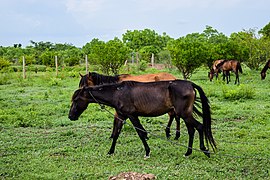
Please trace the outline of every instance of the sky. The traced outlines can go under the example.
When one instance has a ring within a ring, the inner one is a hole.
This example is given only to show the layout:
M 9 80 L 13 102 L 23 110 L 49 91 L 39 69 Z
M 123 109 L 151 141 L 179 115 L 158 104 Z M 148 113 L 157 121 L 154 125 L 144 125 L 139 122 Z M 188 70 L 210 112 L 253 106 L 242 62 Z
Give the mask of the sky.
M 163 32 L 175 39 L 195 32 L 202 33 L 208 25 L 229 37 L 231 33 L 252 29 L 260 30 L 270 22 L 270 0 L 0 0 L 0 46 L 13 46 L 13 44 L 22 44 L 23 47 L 30 45 L 30 40 L 37 42 L 66 43 L 81 47 L 95 38 L 106 42 L 117 37 L 121 39 L 123 34 L 130 30 L 142 30 L 147 28 L 153 30 L 162 36 Z

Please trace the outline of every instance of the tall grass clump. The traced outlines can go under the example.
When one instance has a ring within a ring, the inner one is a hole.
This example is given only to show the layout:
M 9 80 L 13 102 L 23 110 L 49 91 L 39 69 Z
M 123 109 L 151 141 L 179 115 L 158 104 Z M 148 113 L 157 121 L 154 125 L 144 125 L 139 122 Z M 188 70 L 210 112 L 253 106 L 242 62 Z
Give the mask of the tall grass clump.
M 255 94 L 254 88 L 251 87 L 251 86 L 240 84 L 242 85 L 236 86 L 223 86 L 222 91 L 224 100 L 225 99 L 233 100 L 246 99 L 250 99 L 254 98 Z

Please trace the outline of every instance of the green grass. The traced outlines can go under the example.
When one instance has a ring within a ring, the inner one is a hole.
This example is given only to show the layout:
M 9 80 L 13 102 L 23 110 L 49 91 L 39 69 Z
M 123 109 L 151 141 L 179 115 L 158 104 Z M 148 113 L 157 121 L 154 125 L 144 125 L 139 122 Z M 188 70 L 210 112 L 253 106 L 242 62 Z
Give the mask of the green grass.
M 203 88 L 210 100 L 213 120 L 213 134 L 218 144 L 218 151 L 208 158 L 199 150 L 198 133 L 195 134 L 193 154 L 189 158 L 182 157 L 187 149 L 188 137 L 186 127 L 181 120 L 181 138 L 177 141 L 173 140 L 175 123 L 172 126 L 172 140 L 166 140 L 164 130 L 168 119 L 167 115 L 154 118 L 141 118 L 142 125 L 150 132 L 148 142 L 151 149 L 151 155 L 150 159 L 144 159 L 144 148 L 131 123 L 127 121 L 117 142 L 115 154 L 111 156 L 107 156 L 111 143 L 109 137 L 111 133 L 113 116 L 106 111 L 100 110 L 98 105 L 91 104 L 78 121 L 72 122 L 67 117 L 70 105 L 71 96 L 78 86 L 79 74 L 61 72 L 57 78 L 53 72 L 28 73 L 26 80 L 20 79 L 21 73 L 0 73 L 0 179 L 106 179 L 121 172 L 133 171 L 143 173 L 154 173 L 158 179 L 269 179 L 270 159 L 270 80 L 269 74 L 264 81 L 260 80 L 259 71 L 252 71 L 244 68 L 244 74 L 240 74 L 241 86 L 233 85 L 235 75 L 230 76 L 232 81 L 228 86 L 221 80 L 210 82 L 207 78 L 207 69 L 202 68 L 192 76 L 191 80 Z M 175 70 L 169 71 L 181 79 L 181 75 Z M 157 71 L 149 68 L 146 73 Z M 107 108 L 110 112 L 114 113 L 113 109 Z

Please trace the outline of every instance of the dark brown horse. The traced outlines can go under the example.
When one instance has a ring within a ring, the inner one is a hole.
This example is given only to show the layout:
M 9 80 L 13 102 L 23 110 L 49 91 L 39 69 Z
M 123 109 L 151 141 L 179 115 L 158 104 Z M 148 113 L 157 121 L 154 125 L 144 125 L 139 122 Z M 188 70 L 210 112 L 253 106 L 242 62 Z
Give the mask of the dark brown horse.
M 206 141 L 208 146 L 209 142 L 215 152 L 216 144 L 212 135 L 211 126 L 211 116 L 209 103 L 202 88 L 192 82 L 181 80 L 176 80 L 174 81 L 162 81 L 145 83 L 132 81 L 125 81 L 120 83 L 97 86 L 90 87 L 79 89 L 73 93 L 72 104 L 69 113 L 69 119 L 73 120 L 77 120 L 82 113 L 87 108 L 89 103 L 98 103 L 114 107 L 118 115 L 119 120 L 117 124 L 117 132 L 113 138 L 112 144 L 108 154 L 114 154 L 116 143 L 123 125 L 122 121 L 124 121 L 129 118 L 136 130 L 144 146 L 146 154 L 145 157 L 149 157 L 150 153 L 150 149 L 146 141 L 148 139 L 147 132 L 143 127 L 138 118 L 139 116 L 150 117 L 154 117 L 162 115 L 169 112 L 174 111 L 177 119 L 183 118 L 188 130 L 189 138 L 188 149 L 184 156 L 191 155 L 192 151 L 195 129 L 199 132 L 200 148 L 209 158 L 211 153 L 206 148 L 204 144 L 204 138 Z M 196 96 L 196 92 L 199 92 L 202 112 L 196 113 L 200 111 L 195 107 Z M 203 124 L 196 120 L 193 115 L 194 112 L 203 118 Z
M 235 60 L 226 60 L 220 63 L 216 66 L 217 68 L 224 72 L 225 76 L 224 79 L 223 79 L 224 81 L 226 76 L 227 85 L 228 84 L 230 79 L 230 75 L 229 72 L 232 71 L 235 73 L 236 76 L 235 85 L 238 81 L 238 84 L 240 84 L 239 77 L 239 72 L 242 73 L 242 68 L 240 62 L 239 62 Z
M 164 72 L 152 74 L 134 75 L 124 74 L 112 76 L 110 76 L 99 74 L 95 72 L 89 72 L 88 74 L 84 75 L 84 76 L 80 74 L 81 78 L 79 85 L 79 87 L 87 87 L 111 83 L 116 83 L 124 81 L 128 81 L 133 80 L 131 81 L 146 82 L 162 81 L 167 80 L 176 80 L 176 78 L 172 75 L 168 73 Z M 167 126 L 165 130 L 166 134 L 167 139 L 171 136 L 170 133 L 170 127 L 172 123 L 175 116 L 174 111 L 168 112 L 169 116 L 169 120 Z M 177 119 L 176 122 L 176 131 L 175 140 L 179 139 L 180 135 L 180 123 Z M 117 114 L 116 112 L 114 119 L 114 127 L 111 136 L 112 139 L 115 133 L 115 127 L 118 122 Z
M 264 80 L 266 76 L 266 72 L 268 69 L 269 67 L 270 69 L 270 60 L 268 60 L 261 72 L 260 75 L 261 73 L 261 79 Z

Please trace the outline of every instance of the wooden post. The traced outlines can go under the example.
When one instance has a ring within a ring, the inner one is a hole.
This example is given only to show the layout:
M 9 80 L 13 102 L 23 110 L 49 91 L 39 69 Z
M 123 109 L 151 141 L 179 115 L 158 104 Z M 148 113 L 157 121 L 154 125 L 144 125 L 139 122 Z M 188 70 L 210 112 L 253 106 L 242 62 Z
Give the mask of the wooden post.
M 56 72 L 56 76 L 58 76 L 58 60 L 56 55 L 55 58 L 55 62 Z
M 132 66 L 134 63 L 134 52 L 132 52 Z
M 152 68 L 154 68 L 154 54 L 152 52 L 151 61 Z
M 139 61 L 139 54 L 140 53 L 136 52 L 136 61 L 137 65 Z
M 85 55 L 85 59 L 86 71 L 86 75 L 88 72 L 88 57 L 89 56 Z
M 23 79 L 27 78 L 26 77 L 26 73 L 25 64 L 25 57 L 24 56 L 22 57 L 23 63 Z

